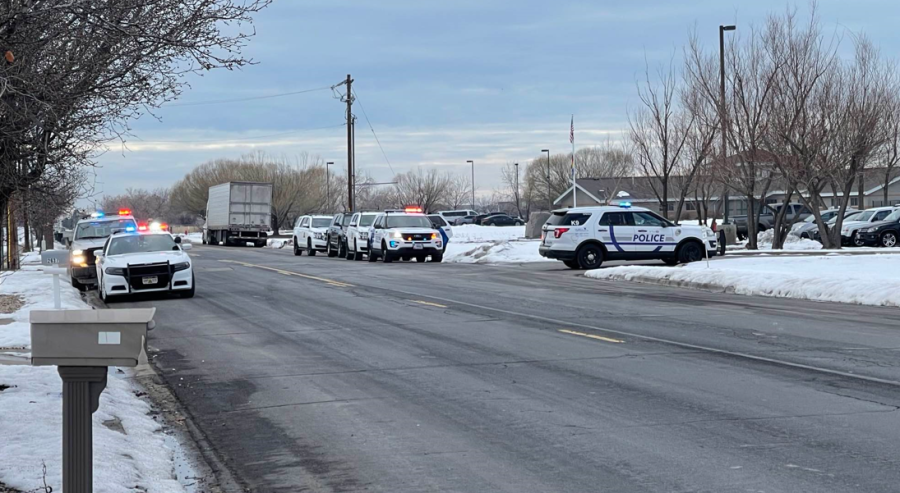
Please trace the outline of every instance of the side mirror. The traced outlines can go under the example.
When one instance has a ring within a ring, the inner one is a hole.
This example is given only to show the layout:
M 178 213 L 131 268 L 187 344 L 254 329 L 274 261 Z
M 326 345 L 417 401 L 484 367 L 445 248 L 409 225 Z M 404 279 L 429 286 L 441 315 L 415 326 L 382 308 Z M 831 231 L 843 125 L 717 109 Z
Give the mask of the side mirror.
M 174 240 L 176 244 L 181 244 L 182 242 L 182 238 L 180 236 L 176 236 L 175 235 Z
M 183 243 L 185 244 L 181 244 L 181 247 L 182 251 L 192 250 L 192 244 L 190 243 Z
M 95 258 L 99 258 L 98 259 L 104 256 L 103 252 L 99 250 L 98 250 L 94 252 L 94 254 Z

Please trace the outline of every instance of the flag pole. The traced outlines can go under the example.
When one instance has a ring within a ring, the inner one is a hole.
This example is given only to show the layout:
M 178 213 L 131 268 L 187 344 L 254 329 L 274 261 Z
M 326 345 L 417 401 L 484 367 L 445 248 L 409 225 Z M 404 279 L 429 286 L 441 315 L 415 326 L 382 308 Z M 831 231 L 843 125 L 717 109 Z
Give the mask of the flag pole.
M 574 126 L 574 114 L 572 114 L 571 122 L 570 127 L 570 141 L 572 145 L 572 150 L 571 173 L 572 178 L 573 200 L 573 207 L 577 207 L 577 184 L 576 179 L 575 156 L 575 149 Z

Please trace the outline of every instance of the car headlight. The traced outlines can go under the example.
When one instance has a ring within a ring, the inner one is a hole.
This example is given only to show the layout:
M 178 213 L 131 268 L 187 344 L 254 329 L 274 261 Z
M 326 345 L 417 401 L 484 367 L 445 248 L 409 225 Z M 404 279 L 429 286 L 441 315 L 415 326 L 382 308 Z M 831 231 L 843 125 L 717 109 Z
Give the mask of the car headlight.
M 184 270 L 185 270 L 191 267 L 189 262 L 179 262 L 181 263 L 176 263 L 171 265 L 173 272 L 176 272 Z
M 320 232 L 316 232 L 318 233 L 314 233 L 314 238 L 320 240 L 324 239 L 324 234 Z
M 402 234 L 398 231 L 394 231 L 391 236 L 394 238 L 402 238 Z
M 359 239 L 367 240 L 368 238 L 368 233 L 366 232 L 360 232 L 359 237 L 361 238 Z
M 84 255 L 79 254 L 77 255 L 73 255 L 71 258 L 71 263 L 74 264 L 78 265 L 83 266 L 86 264 L 86 259 Z
M 124 276 L 125 276 L 126 272 L 126 269 L 121 267 L 107 267 L 104 271 L 107 275 Z
M 78 250 L 74 250 L 70 253 L 74 256 L 81 255 L 84 253 L 83 250 L 77 249 Z
M 876 227 L 871 227 L 864 230 L 862 231 L 869 232 L 873 232 L 877 231 L 878 228 Z

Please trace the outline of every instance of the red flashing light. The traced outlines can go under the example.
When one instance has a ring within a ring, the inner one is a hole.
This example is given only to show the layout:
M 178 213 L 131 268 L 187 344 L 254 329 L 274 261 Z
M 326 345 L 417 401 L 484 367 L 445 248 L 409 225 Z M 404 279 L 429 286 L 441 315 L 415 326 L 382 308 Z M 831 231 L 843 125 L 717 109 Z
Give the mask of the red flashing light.
M 139 232 L 143 232 L 148 231 L 148 226 L 145 224 L 139 224 L 138 226 L 138 230 Z
M 403 210 L 407 213 L 422 213 L 423 211 L 424 210 L 420 207 L 414 206 L 408 206 Z
M 570 228 L 557 228 L 553 231 L 554 233 L 554 238 L 558 239 L 559 238 L 565 233 L 569 231 Z
M 168 231 L 169 227 L 168 224 L 164 223 L 163 222 L 160 226 L 160 229 L 164 231 Z
M 133 212 L 129 209 L 121 209 L 119 210 L 118 211 L 118 215 L 131 215 L 132 213 Z

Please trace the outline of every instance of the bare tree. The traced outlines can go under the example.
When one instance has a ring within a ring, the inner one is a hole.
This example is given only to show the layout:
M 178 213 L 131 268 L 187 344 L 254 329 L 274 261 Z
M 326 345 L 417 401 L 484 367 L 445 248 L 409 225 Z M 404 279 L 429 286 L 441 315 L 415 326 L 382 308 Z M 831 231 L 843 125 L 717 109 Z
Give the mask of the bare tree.
M 434 168 L 424 172 L 420 167 L 419 169 L 395 176 L 395 192 L 399 206 L 415 205 L 421 207 L 426 213 L 433 212 L 434 207 L 444 201 L 447 191 L 452 179 L 449 174 L 441 173 Z
M 471 179 L 468 174 L 464 173 L 452 175 L 445 194 L 445 205 L 451 209 L 459 209 L 471 205 L 472 190 Z
M 106 197 L 101 201 L 102 210 L 112 213 L 125 209 L 131 210 L 132 214 L 139 219 L 155 219 L 171 223 L 173 217 L 170 205 L 170 190 L 165 188 L 159 188 L 152 190 L 127 188 L 124 194 Z

